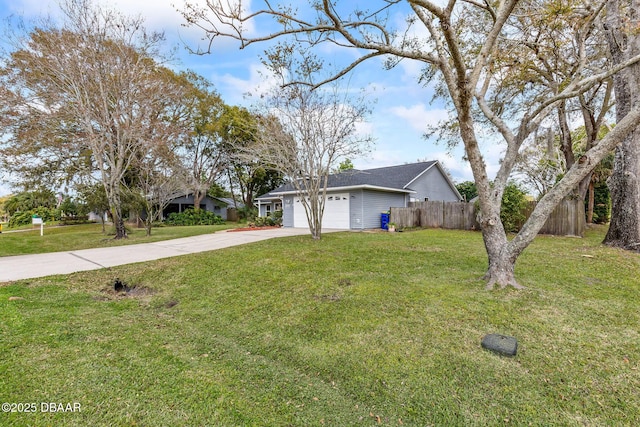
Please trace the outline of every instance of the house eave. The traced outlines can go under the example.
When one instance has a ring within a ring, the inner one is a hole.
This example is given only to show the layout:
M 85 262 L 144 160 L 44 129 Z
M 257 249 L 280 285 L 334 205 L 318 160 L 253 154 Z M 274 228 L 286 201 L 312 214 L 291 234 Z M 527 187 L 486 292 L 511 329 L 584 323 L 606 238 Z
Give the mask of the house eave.
M 370 190 L 386 192 L 402 193 L 406 194 L 415 193 L 415 190 L 405 189 L 391 188 L 365 184 L 365 185 L 344 186 L 338 187 L 331 187 L 327 188 L 326 192 L 338 192 L 342 191 L 363 190 Z M 282 196 L 299 194 L 299 191 L 295 190 L 287 190 L 289 191 L 274 192 L 270 193 L 270 197 L 261 197 L 255 200 L 271 200 L 280 198 Z

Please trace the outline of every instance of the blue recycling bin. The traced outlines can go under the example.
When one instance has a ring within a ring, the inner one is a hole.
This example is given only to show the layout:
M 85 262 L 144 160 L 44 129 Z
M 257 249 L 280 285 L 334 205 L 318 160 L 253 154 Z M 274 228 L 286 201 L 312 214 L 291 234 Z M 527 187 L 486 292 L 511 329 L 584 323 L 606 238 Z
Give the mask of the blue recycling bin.
M 389 218 L 390 220 L 390 214 L 388 213 L 383 213 L 385 212 L 381 213 L 381 228 L 385 230 L 388 230 Z

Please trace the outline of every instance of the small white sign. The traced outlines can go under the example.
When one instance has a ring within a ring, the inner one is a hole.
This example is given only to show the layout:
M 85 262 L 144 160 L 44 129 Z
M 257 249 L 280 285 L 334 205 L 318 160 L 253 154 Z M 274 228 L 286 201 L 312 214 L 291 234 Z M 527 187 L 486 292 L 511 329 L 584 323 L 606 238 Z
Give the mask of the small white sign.
M 39 225 L 43 224 L 43 219 L 41 218 L 32 218 L 32 224 L 35 225 Z

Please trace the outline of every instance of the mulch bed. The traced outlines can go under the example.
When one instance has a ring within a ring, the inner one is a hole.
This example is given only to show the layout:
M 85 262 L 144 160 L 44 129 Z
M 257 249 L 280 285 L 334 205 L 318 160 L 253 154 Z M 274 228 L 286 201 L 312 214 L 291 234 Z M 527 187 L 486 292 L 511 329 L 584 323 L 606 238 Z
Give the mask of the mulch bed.
M 231 232 L 250 231 L 254 231 L 270 229 L 276 229 L 281 227 L 279 226 L 265 226 L 261 227 L 246 227 L 242 228 L 228 229 L 227 232 Z

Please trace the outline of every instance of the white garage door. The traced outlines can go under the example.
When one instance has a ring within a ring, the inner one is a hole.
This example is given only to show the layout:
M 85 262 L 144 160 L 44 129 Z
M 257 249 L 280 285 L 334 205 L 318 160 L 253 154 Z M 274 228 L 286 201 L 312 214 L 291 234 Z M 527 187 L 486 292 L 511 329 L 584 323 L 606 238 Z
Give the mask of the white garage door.
M 325 203 L 325 207 L 322 224 L 323 228 L 346 229 L 350 228 L 349 193 L 342 193 L 340 194 L 329 194 Z M 308 227 L 308 224 L 304 208 L 299 197 L 294 197 L 294 227 L 301 228 Z

